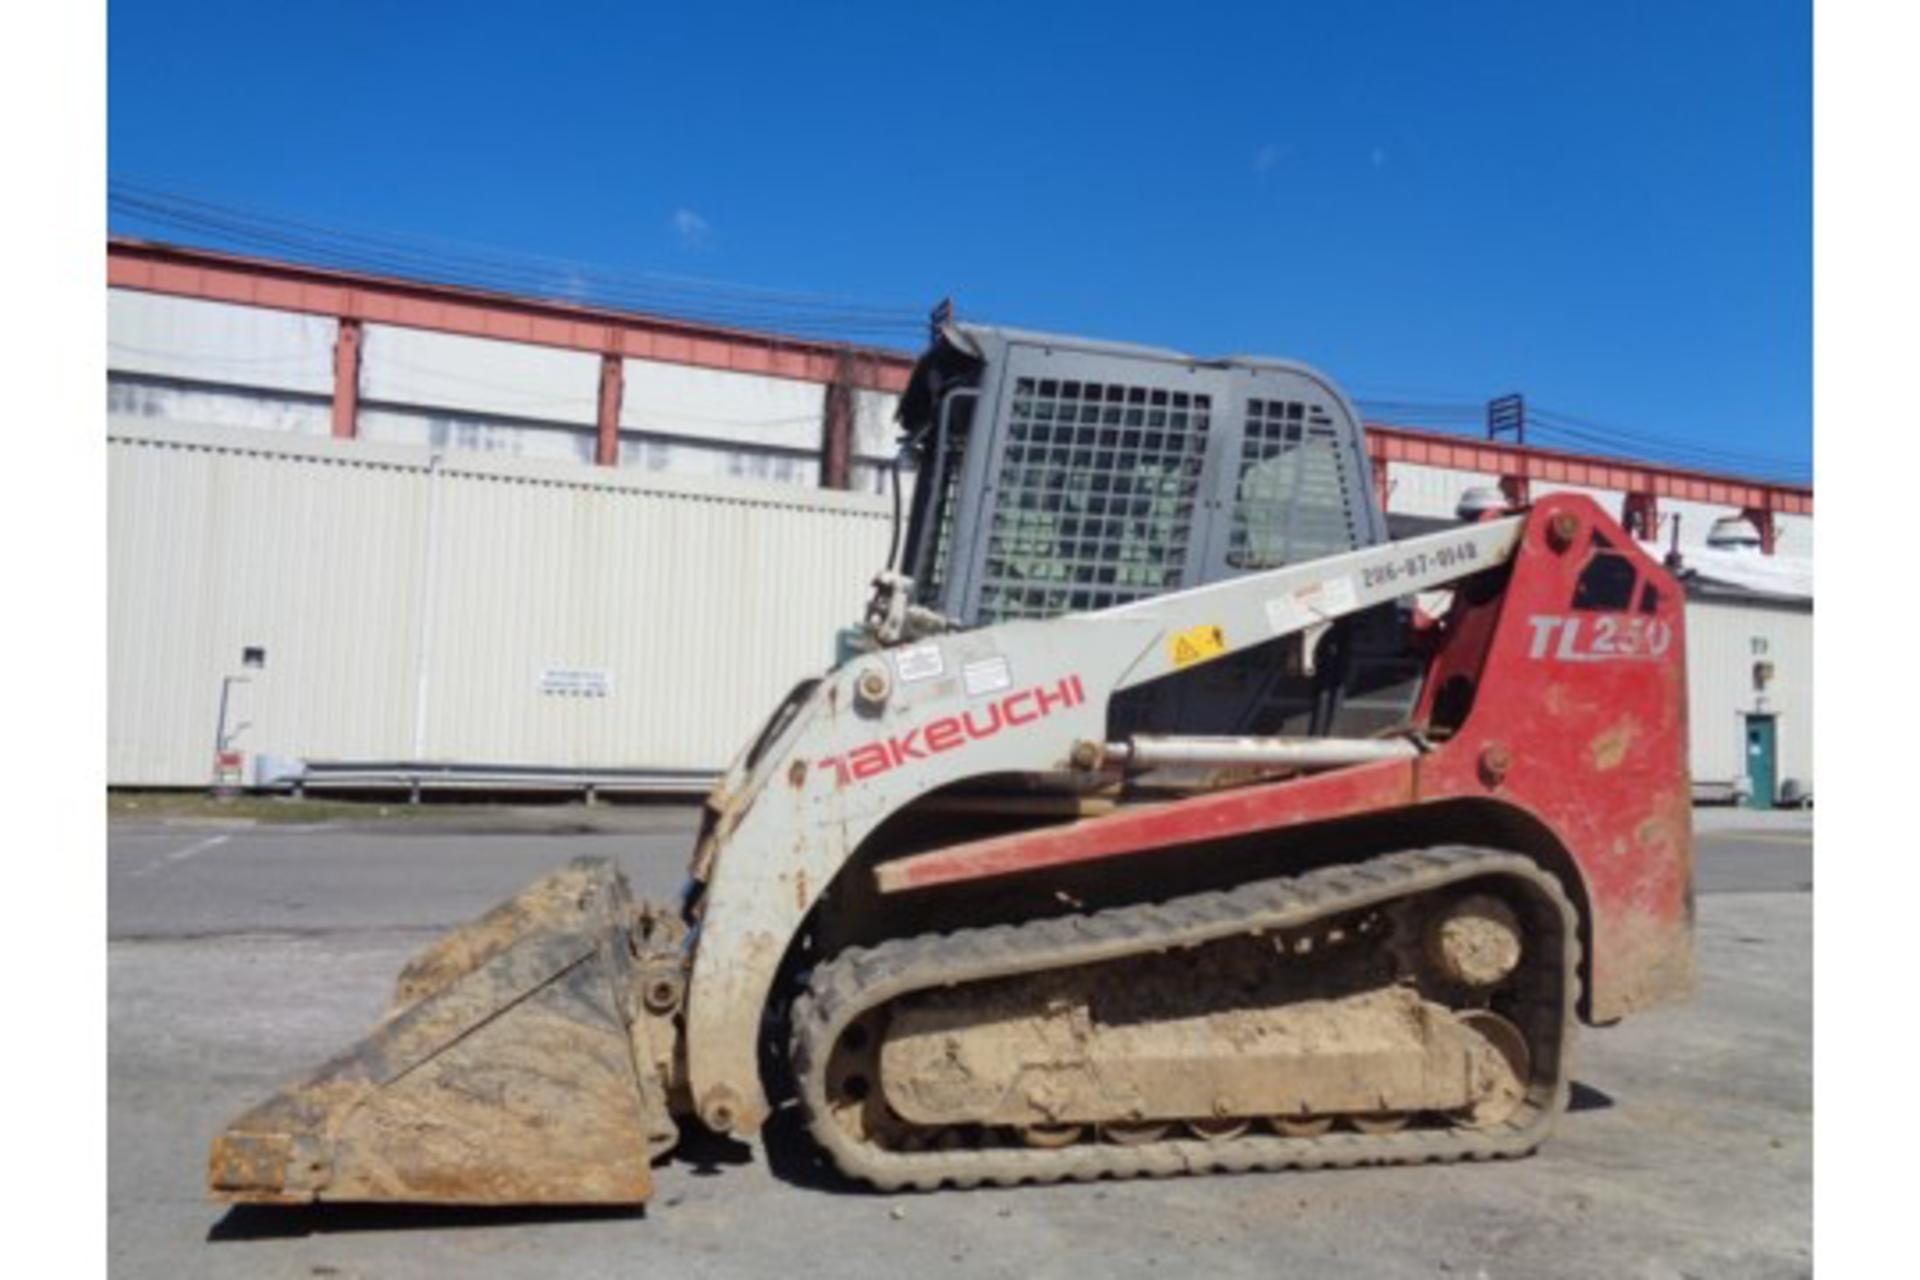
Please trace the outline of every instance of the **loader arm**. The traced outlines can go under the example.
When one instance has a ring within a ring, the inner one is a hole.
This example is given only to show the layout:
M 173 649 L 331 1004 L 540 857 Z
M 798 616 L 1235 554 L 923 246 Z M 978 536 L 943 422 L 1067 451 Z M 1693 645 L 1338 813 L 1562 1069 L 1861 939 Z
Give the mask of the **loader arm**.
M 754 1133 L 769 1115 L 758 1067 L 761 1020 L 781 962 L 811 911 L 853 855 L 886 819 L 924 795 L 972 777 L 1067 770 L 1086 766 L 1086 744 L 1104 743 L 1109 700 L 1117 693 L 1256 645 L 1309 630 L 1395 599 L 1442 588 L 1509 562 L 1528 520 L 1515 515 L 1190 589 L 1111 609 L 936 635 L 858 657 L 796 694 L 708 799 L 713 821 L 696 859 L 693 911 L 697 925 L 684 1043 L 692 1098 L 702 1122 L 718 1132 Z

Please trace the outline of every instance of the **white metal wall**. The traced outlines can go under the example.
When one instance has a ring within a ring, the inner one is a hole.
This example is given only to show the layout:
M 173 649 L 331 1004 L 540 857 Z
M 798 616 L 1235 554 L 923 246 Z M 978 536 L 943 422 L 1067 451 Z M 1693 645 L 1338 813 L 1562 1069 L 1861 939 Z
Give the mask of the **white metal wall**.
M 1461 496 L 1470 489 L 1498 487 L 1498 475 L 1391 461 L 1388 466 L 1389 492 L 1386 506 L 1390 512 L 1433 518 L 1454 519 Z
M 719 768 L 795 680 L 828 665 L 836 629 L 857 619 L 867 580 L 886 552 L 887 504 L 873 497 L 693 479 L 452 451 L 439 454 L 369 442 L 311 441 L 262 431 L 111 418 L 109 424 L 109 781 L 115 785 L 199 785 L 209 778 L 220 684 L 250 644 L 267 650 L 266 666 L 236 691 L 232 719 L 249 723 L 236 744 L 249 752 L 322 759 L 438 760 L 592 768 Z M 541 692 L 542 673 L 560 668 L 605 677 L 605 694 Z
M 1691 600 L 1686 614 L 1692 767 L 1696 783 L 1727 784 L 1745 775 L 1744 716 L 1751 711 L 1776 715 L 1778 779 L 1796 778 L 1811 787 L 1813 779 L 1813 612 L 1792 606 Z M 1775 673 L 1764 692 L 1754 689 L 1754 663 L 1771 660 Z
M 231 425 L 317 436 L 330 436 L 336 322 L 327 318 L 118 289 L 108 290 L 108 413 L 195 425 Z M 368 323 L 361 355 L 359 435 L 374 442 L 587 463 L 594 459 L 600 358 L 589 353 Z M 684 475 L 817 485 L 826 389 L 817 383 L 651 361 L 627 360 L 621 419 L 620 465 Z M 884 494 L 882 461 L 893 456 L 896 395 L 861 390 L 854 395 L 854 488 Z
M 337 321 L 327 317 L 111 288 L 108 292 L 108 367 L 115 371 L 233 386 L 330 397 L 333 383 L 333 351 L 338 329 Z
M 246 751 L 318 759 L 428 760 L 589 768 L 719 768 L 793 680 L 827 665 L 836 629 L 854 620 L 888 537 L 887 503 L 875 498 L 447 451 L 326 440 L 114 417 L 109 428 L 109 777 L 115 785 L 196 785 L 208 779 L 221 677 L 245 673 L 232 710 Z M 1693 601 L 1688 614 L 1694 775 L 1703 782 L 1730 782 L 1743 770 L 1742 714 L 1762 710 L 1778 714 L 1781 776 L 1812 782 L 1812 613 L 1792 607 Z M 547 670 L 585 672 L 607 681 L 606 694 L 541 692 Z M 1776 678 L 1763 696 L 1752 690 L 1753 661 L 1772 660 Z M 265 670 L 242 673 L 239 654 L 249 644 L 268 651 Z
M 871 461 L 855 462 L 856 496 L 822 494 L 816 486 L 824 389 L 816 384 L 628 360 L 619 469 L 592 468 L 599 359 L 589 354 L 367 325 L 358 442 L 330 441 L 334 321 L 323 318 L 110 288 L 110 777 L 119 784 L 194 784 L 207 778 L 219 684 L 247 643 L 267 647 L 269 665 L 235 696 L 247 750 L 321 758 L 380 757 L 612 767 L 716 768 L 792 678 L 827 661 L 834 629 L 852 620 L 887 537 L 886 471 Z M 1738 714 L 1752 706 L 1750 644 L 1765 638 L 1776 666 L 1782 776 L 1811 780 L 1811 616 L 1781 609 L 1698 603 L 1692 609 L 1695 774 L 1727 781 L 1743 767 Z M 1392 511 L 1449 518 L 1466 488 L 1497 484 L 1493 475 L 1392 463 Z M 895 397 L 863 391 L 855 396 L 855 456 L 871 460 L 891 454 Z M 539 672 L 563 667 L 609 675 L 610 696 L 540 694 Z M 1722 509 L 1664 500 L 1662 518 L 1679 518 L 1682 547 L 1700 547 Z M 1811 557 L 1812 519 L 1780 517 L 1780 553 Z M 1621 495 L 1592 494 L 1617 513 Z

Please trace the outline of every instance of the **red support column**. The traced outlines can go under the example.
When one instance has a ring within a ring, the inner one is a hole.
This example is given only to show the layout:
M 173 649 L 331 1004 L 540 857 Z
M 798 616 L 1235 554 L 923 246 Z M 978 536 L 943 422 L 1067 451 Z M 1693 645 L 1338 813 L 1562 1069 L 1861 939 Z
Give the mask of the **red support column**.
M 839 357 L 833 378 L 824 391 L 820 487 L 841 490 L 851 489 L 851 470 L 853 446 L 854 371 L 851 353 L 843 351 Z
M 1775 553 L 1777 538 L 1777 528 L 1774 511 L 1769 507 L 1754 507 L 1745 509 L 1742 513 L 1743 517 L 1752 523 L 1760 535 L 1762 553 L 1770 556 Z
M 1643 542 L 1652 542 L 1657 539 L 1659 519 L 1657 495 L 1649 491 L 1633 491 L 1626 494 L 1623 502 L 1621 523 L 1630 535 Z
M 1389 474 L 1389 461 L 1384 456 L 1370 455 L 1372 481 L 1375 488 L 1379 506 L 1383 514 L 1387 510 L 1391 488 Z
M 595 461 L 598 466 L 617 466 L 619 457 L 619 424 L 624 388 L 624 357 L 617 352 L 607 352 L 602 355 L 599 385 Z
M 335 349 L 332 413 L 332 436 L 337 439 L 356 439 L 363 325 L 359 319 L 343 316 L 338 320 L 338 332 Z

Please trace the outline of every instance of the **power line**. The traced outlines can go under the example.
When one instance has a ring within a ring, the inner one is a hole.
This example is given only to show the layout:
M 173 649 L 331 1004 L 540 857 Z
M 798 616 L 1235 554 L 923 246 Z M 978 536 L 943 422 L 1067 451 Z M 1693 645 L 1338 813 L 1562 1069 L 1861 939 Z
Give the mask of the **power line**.
M 649 287 L 692 291 L 806 305 L 833 304 L 850 311 L 879 313 L 924 323 L 919 311 L 914 308 L 869 306 L 841 296 L 777 290 L 761 286 L 742 285 L 668 273 L 646 272 L 637 277 L 612 275 L 597 267 L 590 269 L 573 260 L 427 234 L 374 231 L 240 209 L 201 198 L 163 190 L 129 179 L 110 179 L 125 197 L 192 207 L 212 214 L 245 218 L 338 239 L 356 241 L 377 247 L 414 246 L 413 252 L 520 267 L 537 264 L 553 271 L 591 271 L 596 278 L 612 281 L 643 281 Z M 436 245 L 447 246 L 450 253 L 431 248 Z
M 1801 483 L 1808 478 L 1808 467 L 1788 459 L 1679 441 L 1659 441 L 1646 437 L 1623 437 L 1611 433 L 1588 431 L 1551 422 L 1536 423 L 1536 432 L 1543 437 L 1557 437 L 1587 448 L 1612 453 L 1628 452 L 1708 469 L 1739 469 Z
M 642 290 L 665 298 L 678 297 L 764 307 L 789 307 L 919 325 L 922 321 L 916 308 L 874 307 L 822 295 L 797 294 L 676 277 L 650 276 L 637 279 L 561 259 L 467 249 L 451 254 L 424 246 L 408 237 L 388 234 L 372 235 L 285 217 L 241 210 L 201 199 L 160 192 L 133 183 L 114 182 L 109 203 L 127 213 L 233 235 L 305 246 L 335 253 L 355 253 L 425 266 L 463 266 L 494 274 L 561 280 L 575 279 L 593 284 Z
M 230 246 L 277 253 L 315 265 L 384 272 L 444 282 L 622 306 L 690 320 L 740 327 L 768 328 L 810 336 L 896 338 L 923 334 L 925 322 L 918 308 L 866 304 L 845 299 L 658 276 L 632 277 L 564 260 L 465 248 L 448 252 L 416 239 L 356 231 L 247 210 L 118 179 L 110 181 L 109 208 L 122 219 Z
M 1529 403 L 1528 412 L 1529 435 L 1538 442 L 1581 452 L 1594 452 L 1623 458 L 1665 462 L 1705 470 L 1733 470 L 1803 484 L 1811 478 L 1807 464 L 1790 458 L 1626 430 Z M 1361 398 L 1355 402 L 1367 415 L 1392 424 L 1477 438 L 1484 432 L 1485 404 L 1467 401 L 1426 401 Z
M 1545 409 L 1534 409 L 1533 416 L 1566 433 L 1600 439 L 1615 439 L 1651 448 L 1678 448 L 1705 455 L 1716 455 L 1782 466 L 1799 466 L 1795 460 L 1754 450 L 1732 449 L 1644 434 L 1612 425 L 1599 423 L 1563 412 Z

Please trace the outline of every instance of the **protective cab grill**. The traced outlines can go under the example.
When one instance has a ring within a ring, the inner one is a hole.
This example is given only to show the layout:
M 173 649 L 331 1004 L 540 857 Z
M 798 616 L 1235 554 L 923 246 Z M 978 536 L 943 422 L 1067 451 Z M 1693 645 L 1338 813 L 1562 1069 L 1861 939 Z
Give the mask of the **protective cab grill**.
M 1047 617 L 1065 612 L 1103 608 L 1179 588 L 1183 582 L 1211 416 L 1210 396 L 1114 382 L 1017 378 L 1007 416 L 1007 437 L 998 474 L 979 607 L 981 620 Z

